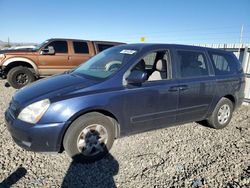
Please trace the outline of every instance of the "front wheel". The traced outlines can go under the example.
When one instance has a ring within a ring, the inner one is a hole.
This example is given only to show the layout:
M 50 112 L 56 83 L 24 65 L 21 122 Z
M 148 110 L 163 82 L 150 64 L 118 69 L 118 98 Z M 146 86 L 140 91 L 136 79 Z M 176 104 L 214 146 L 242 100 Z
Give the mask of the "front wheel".
M 210 127 L 217 129 L 221 129 L 225 127 L 229 124 L 232 117 L 233 109 L 233 103 L 228 99 L 223 97 L 217 104 L 212 114 L 208 119 L 207 122 Z
M 106 155 L 111 148 L 115 138 L 115 126 L 111 118 L 104 115 L 96 112 L 92 112 L 84 115 L 75 120 L 70 126 L 67 131 L 64 138 L 63 143 L 64 148 L 68 155 L 77 161 L 89 162 L 93 162 L 102 158 Z
M 35 76 L 34 75 L 27 67 L 20 66 L 12 68 L 8 73 L 7 76 L 8 83 L 14 88 L 17 89 L 19 89 L 25 86 L 30 83 L 31 83 L 35 80 Z

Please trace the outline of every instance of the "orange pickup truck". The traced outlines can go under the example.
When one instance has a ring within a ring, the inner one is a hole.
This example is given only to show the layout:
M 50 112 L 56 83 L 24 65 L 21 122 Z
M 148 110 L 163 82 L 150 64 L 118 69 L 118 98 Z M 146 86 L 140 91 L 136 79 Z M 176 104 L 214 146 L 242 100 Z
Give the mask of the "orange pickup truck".
M 0 51 L 0 77 L 8 80 L 9 84 L 13 87 L 17 89 L 22 87 L 34 81 L 39 77 L 48 76 L 55 74 L 61 73 L 74 68 L 89 59 L 93 56 L 102 51 L 106 49 L 123 43 L 116 42 L 96 41 L 92 41 L 72 39 L 49 39 L 34 48 L 28 49 L 8 50 L 4 50 Z

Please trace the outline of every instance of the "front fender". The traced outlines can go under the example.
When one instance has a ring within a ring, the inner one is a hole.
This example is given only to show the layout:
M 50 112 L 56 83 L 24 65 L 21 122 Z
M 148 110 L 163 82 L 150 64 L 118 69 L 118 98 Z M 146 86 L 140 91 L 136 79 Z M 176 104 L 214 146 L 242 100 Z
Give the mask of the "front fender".
M 2 63 L 3 68 L 4 67 L 6 67 L 15 62 L 23 62 L 27 63 L 31 65 L 35 71 L 36 74 L 39 74 L 38 68 L 36 64 L 31 59 L 20 57 L 15 57 L 7 59 Z

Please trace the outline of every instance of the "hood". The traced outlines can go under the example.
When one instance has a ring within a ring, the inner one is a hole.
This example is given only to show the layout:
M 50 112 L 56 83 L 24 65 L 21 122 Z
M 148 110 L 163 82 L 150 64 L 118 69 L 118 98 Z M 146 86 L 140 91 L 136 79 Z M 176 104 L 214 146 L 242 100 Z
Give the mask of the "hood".
M 0 50 L 0 54 L 23 54 L 36 52 L 31 48 L 23 48 L 21 49 L 14 49 L 4 50 Z
M 71 92 L 80 89 L 86 88 L 93 85 L 97 83 L 97 81 L 92 80 L 73 74 L 67 73 L 63 73 L 65 74 L 62 74 L 47 78 L 48 79 L 43 79 L 23 88 L 17 91 L 13 98 L 13 100 L 17 102 L 21 105 L 25 105 L 27 103 L 32 103 L 33 101 L 37 101 L 41 99 L 58 97 L 68 92 Z

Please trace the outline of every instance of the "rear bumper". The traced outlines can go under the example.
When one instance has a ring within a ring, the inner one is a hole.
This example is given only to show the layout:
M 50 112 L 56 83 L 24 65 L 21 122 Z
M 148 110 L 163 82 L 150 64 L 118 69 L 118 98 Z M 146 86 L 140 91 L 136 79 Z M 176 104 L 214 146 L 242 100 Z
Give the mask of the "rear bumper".
M 250 103 L 250 73 L 245 75 L 246 76 L 245 81 L 246 79 L 245 90 L 244 102 Z
M 38 124 L 34 125 L 27 123 L 17 119 L 14 119 L 8 109 L 5 113 L 5 120 L 7 127 L 7 128 L 16 144 L 23 148 L 27 150 L 38 152 L 59 152 L 61 149 L 61 142 L 63 135 L 65 124 L 65 123 L 42 124 Z
M 240 97 L 242 98 L 238 99 L 235 105 L 235 109 L 237 109 L 242 105 L 244 101 L 244 97 Z

